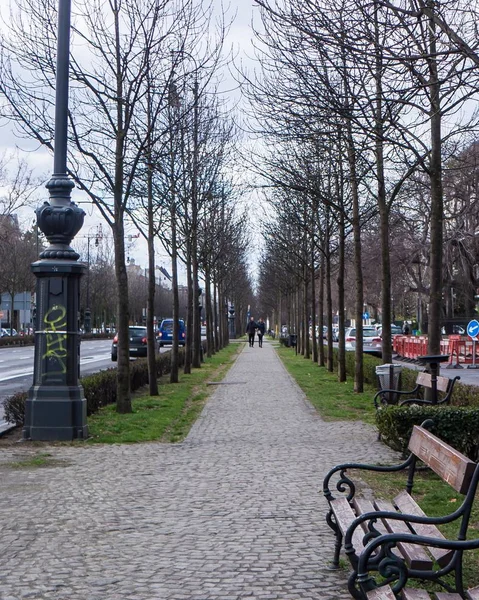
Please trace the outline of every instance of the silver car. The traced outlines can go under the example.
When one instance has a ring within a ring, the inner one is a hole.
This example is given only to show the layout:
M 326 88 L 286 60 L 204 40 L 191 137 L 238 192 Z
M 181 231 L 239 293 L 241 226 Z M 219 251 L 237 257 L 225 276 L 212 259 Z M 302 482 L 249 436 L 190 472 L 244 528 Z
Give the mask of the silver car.
M 371 326 L 363 326 L 363 352 L 375 354 L 382 354 L 382 340 L 375 327 Z M 348 351 L 354 351 L 356 348 L 356 328 L 350 328 L 346 330 L 345 337 L 345 349 Z

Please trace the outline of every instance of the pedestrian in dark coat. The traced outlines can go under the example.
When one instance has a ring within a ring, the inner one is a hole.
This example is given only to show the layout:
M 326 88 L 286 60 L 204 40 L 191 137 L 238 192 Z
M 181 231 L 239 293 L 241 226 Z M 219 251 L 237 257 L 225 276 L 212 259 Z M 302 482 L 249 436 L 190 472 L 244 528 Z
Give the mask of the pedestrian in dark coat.
M 254 339 L 257 326 L 255 322 L 253 317 L 251 317 L 250 320 L 247 325 L 246 330 L 247 335 L 248 333 L 249 341 L 249 346 L 252 347 L 254 346 Z
M 262 318 L 260 318 L 257 324 L 257 329 L 259 346 L 260 348 L 262 347 L 263 337 L 265 333 L 265 324 Z

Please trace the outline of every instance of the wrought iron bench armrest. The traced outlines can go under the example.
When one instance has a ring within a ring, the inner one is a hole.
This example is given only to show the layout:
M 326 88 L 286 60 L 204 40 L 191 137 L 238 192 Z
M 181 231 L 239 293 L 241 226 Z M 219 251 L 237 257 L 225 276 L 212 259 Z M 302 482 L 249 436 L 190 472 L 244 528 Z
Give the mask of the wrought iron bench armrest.
M 335 466 L 328 472 L 323 481 L 323 492 L 328 501 L 332 501 L 334 497 L 329 487 L 331 479 L 338 471 L 340 477 L 336 484 L 336 491 L 343 493 L 349 490 L 347 497 L 348 501 L 352 500 L 355 494 L 356 488 L 355 484 L 350 478 L 346 476 L 346 472 L 351 469 L 360 470 L 365 470 L 377 472 L 396 472 L 404 470 L 408 468 L 413 458 L 411 454 L 404 462 L 398 465 L 371 465 L 359 463 L 345 463 Z
M 422 386 L 418 385 L 412 390 L 404 390 L 386 389 L 382 389 L 378 391 L 375 395 L 373 400 L 375 405 L 376 409 L 379 408 L 378 398 L 381 398 L 383 404 L 387 404 L 387 397 L 383 398 L 386 394 L 409 395 L 414 395 L 418 394 L 421 390 Z

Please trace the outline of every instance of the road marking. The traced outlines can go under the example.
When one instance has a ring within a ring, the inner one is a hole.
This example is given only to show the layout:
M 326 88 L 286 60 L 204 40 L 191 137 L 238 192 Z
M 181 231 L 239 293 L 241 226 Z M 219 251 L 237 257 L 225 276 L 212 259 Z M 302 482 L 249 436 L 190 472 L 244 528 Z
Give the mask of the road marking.
M 27 371 L 20 370 L 22 371 L 15 371 L 9 375 L 4 377 L 0 377 L 0 382 L 6 381 L 17 378 L 29 376 L 33 375 L 34 371 L 31 369 Z M 90 363 L 102 361 L 106 358 L 104 355 L 97 357 L 88 357 L 80 359 L 80 365 L 90 364 Z
M 5 377 L 0 377 L 0 382 L 27 376 L 33 375 L 33 369 L 29 371 L 25 371 L 15 372 L 16 373 Z

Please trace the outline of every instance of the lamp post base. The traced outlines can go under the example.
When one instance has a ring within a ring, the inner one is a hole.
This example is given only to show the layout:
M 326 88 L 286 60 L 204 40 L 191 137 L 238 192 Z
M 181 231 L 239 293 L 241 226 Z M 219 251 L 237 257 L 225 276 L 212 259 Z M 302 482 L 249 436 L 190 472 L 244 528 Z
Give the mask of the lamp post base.
M 71 441 L 77 439 L 84 439 L 88 438 L 87 413 L 87 405 L 82 386 L 54 386 L 40 385 L 31 387 L 25 408 L 25 423 L 30 424 L 23 427 L 23 439 L 35 441 Z
M 80 337 L 78 324 L 79 282 L 85 270 L 85 265 L 74 261 L 44 259 L 33 264 L 32 269 L 37 279 L 37 307 L 35 337 L 34 381 L 29 391 L 25 409 L 25 423 L 22 438 L 38 441 L 68 441 L 88 438 L 87 415 L 87 404 L 82 387 L 79 383 Z

